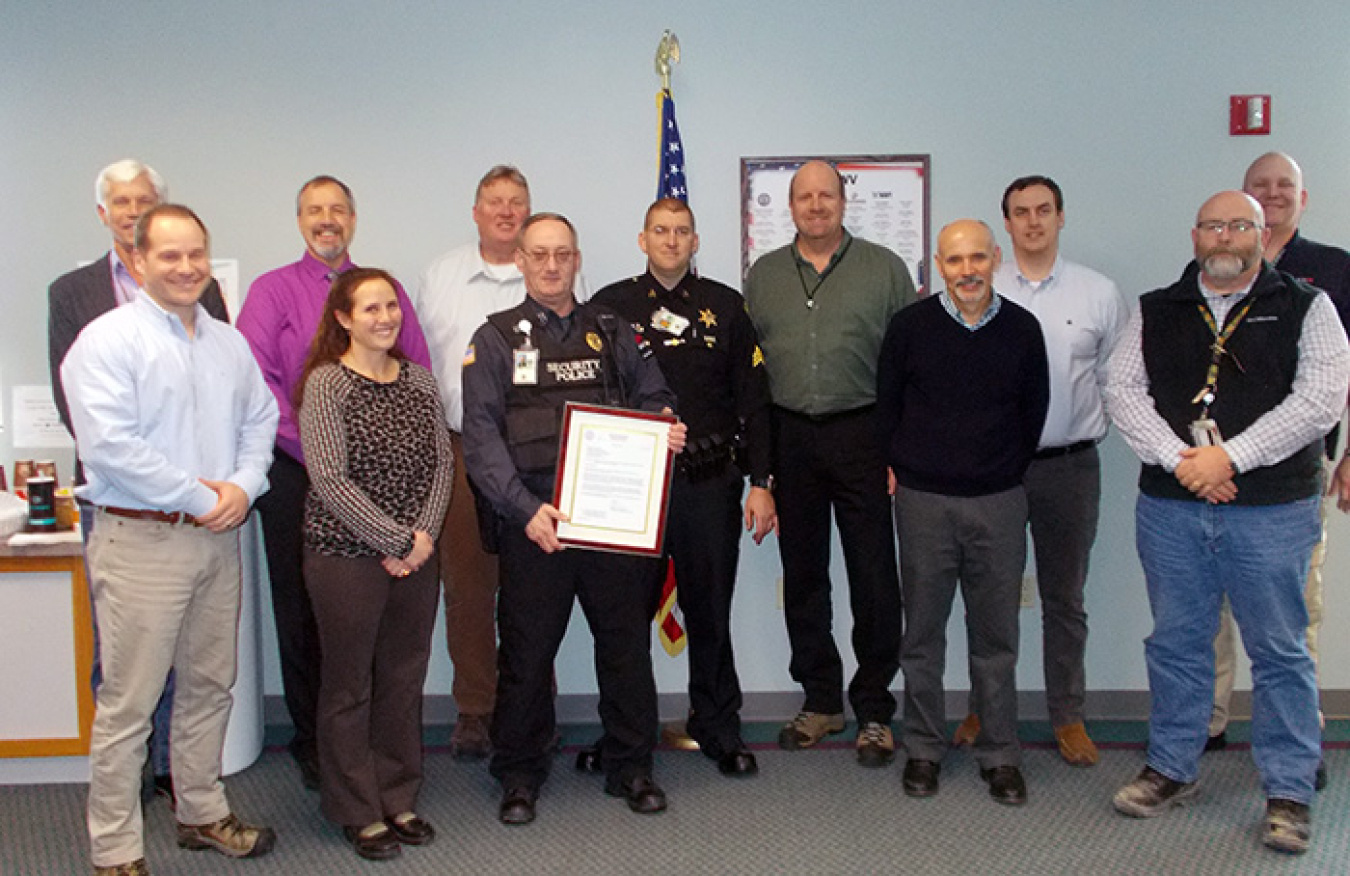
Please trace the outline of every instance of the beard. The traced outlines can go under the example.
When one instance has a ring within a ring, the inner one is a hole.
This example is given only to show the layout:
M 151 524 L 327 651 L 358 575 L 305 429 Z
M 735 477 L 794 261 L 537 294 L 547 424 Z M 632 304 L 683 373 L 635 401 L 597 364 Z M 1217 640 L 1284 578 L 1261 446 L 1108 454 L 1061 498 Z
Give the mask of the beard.
M 1206 255 L 1202 262 L 1202 267 L 1205 274 L 1217 281 L 1224 282 L 1235 280 L 1251 268 L 1255 263 L 1255 258 L 1253 254 L 1230 251 L 1221 251 Z

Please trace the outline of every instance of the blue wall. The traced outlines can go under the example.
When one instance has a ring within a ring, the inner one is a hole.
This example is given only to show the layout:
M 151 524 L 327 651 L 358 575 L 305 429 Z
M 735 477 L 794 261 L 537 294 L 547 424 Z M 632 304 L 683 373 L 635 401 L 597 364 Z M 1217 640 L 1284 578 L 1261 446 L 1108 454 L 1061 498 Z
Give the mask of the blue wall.
M 512 2 L 494 4 L 311 2 L 40 4 L 4 0 L 0 20 L 0 302 L 0 388 L 7 427 L 12 385 L 46 382 L 45 286 L 57 275 L 108 247 L 92 203 L 92 176 L 108 161 L 135 155 L 167 176 L 174 197 L 197 208 L 212 230 L 216 257 L 240 259 L 243 283 L 302 252 L 292 218 L 294 189 L 317 172 L 335 173 L 355 187 L 360 219 L 354 254 L 411 282 L 431 257 L 472 235 L 469 209 L 477 176 L 499 160 L 517 164 L 530 176 L 536 208 L 560 210 L 576 220 L 592 287 L 642 268 L 634 238 L 655 183 L 654 49 L 664 27 L 678 32 L 685 55 L 673 75 L 706 274 L 735 281 L 738 269 L 738 158 L 743 155 L 931 152 L 934 226 L 967 214 L 996 221 L 998 195 L 1013 176 L 1042 171 L 1058 178 L 1067 195 L 1066 253 L 1113 276 L 1129 297 L 1172 280 L 1188 257 L 1193 210 L 1213 191 L 1237 185 L 1248 161 L 1268 148 L 1291 151 L 1303 164 L 1312 196 L 1304 227 L 1311 237 L 1350 244 L 1350 57 L 1344 50 L 1350 6 L 1331 0 L 1274 5 L 1240 0 L 1221 6 L 1168 3 L 949 2 L 757 3 Z M 1090 590 L 1089 681 L 1096 689 L 1146 689 L 1141 643 L 1149 621 L 1131 530 L 1135 461 L 1118 437 L 1105 444 L 1106 495 Z M 747 544 L 735 619 L 743 681 L 749 691 L 792 691 L 777 586 L 776 549 Z M 1340 516 L 1333 525 L 1323 686 L 1350 689 L 1350 601 L 1343 597 L 1350 528 Z M 1273 136 L 1238 139 L 1227 134 L 1227 97 L 1236 93 L 1273 94 Z M 578 623 L 566 645 L 558 680 L 563 693 L 594 691 L 588 639 Z M 1039 690 L 1039 623 L 1026 611 L 1021 685 Z M 661 688 L 677 692 L 684 684 L 684 662 L 657 658 Z M 950 687 L 965 687 L 963 638 L 954 627 Z M 428 690 L 448 691 L 450 667 L 439 647 Z M 280 691 L 269 638 L 268 691 Z M 13 460 L 8 428 L 0 436 L 0 460 Z

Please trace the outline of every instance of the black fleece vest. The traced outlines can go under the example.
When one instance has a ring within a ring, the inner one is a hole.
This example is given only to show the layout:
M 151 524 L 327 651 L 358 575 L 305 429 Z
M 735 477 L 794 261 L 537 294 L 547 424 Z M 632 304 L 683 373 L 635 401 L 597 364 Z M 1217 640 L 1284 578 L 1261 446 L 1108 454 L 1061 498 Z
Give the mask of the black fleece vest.
M 1252 306 L 1225 346 L 1230 353 L 1220 361 L 1215 399 L 1208 410 L 1225 439 L 1238 435 L 1289 395 L 1297 371 L 1298 347 L 1305 317 L 1317 290 L 1264 264 L 1248 296 Z M 1199 417 L 1204 407 L 1192 401 L 1205 382 L 1215 336 L 1198 309 L 1204 302 L 1198 286 L 1198 267 L 1193 263 L 1175 285 L 1143 295 L 1139 303 L 1143 322 L 1142 349 L 1152 397 L 1160 414 L 1183 441 L 1192 444 L 1190 424 Z M 1236 475 L 1234 482 L 1239 490 L 1234 504 L 1258 505 L 1285 503 L 1317 494 L 1321 488 L 1321 437 L 1279 463 Z M 1139 482 L 1141 492 L 1154 497 L 1200 501 L 1160 465 L 1144 465 Z M 1245 302 L 1238 302 L 1228 314 L 1229 321 L 1240 312 Z

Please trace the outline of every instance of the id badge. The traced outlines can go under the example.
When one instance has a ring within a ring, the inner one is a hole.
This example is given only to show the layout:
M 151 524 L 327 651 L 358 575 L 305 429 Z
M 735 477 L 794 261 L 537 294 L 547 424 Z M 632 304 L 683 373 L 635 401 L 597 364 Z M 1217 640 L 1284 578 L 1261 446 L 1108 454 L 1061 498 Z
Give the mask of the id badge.
M 513 385 L 538 385 L 538 371 L 539 351 L 535 349 L 518 349 L 513 352 L 514 367 L 513 372 Z
M 686 318 L 676 314 L 664 306 L 652 313 L 651 323 L 654 328 L 677 337 L 682 335 L 690 325 L 690 321 Z
M 1216 421 L 1211 418 L 1201 418 L 1191 423 L 1190 427 L 1194 447 L 1215 446 L 1221 444 L 1222 440 Z

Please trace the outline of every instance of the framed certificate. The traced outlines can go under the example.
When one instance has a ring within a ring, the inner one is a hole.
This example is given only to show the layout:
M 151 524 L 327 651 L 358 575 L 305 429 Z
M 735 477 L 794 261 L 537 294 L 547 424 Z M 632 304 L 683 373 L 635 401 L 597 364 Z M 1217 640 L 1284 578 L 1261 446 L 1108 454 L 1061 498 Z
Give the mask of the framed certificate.
M 676 420 L 675 416 L 569 402 L 565 410 L 553 504 L 569 519 L 558 523 L 557 536 L 564 544 L 591 549 L 654 556 L 662 554 L 674 454 L 668 446 L 668 429 Z

